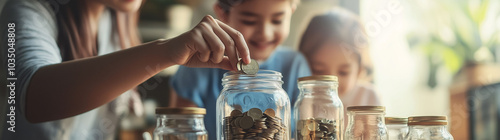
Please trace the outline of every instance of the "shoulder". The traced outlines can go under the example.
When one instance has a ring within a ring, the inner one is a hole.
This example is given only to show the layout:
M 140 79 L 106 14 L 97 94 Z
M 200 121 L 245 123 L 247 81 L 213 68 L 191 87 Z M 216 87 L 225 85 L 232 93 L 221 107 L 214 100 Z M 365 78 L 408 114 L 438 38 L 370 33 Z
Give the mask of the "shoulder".
M 287 66 L 294 65 L 307 65 L 307 62 L 304 56 L 299 52 L 293 50 L 289 48 L 282 47 L 278 47 L 274 53 L 271 59 L 274 63 L 278 62 L 282 64 L 289 65 Z
M 196 76 L 201 75 L 205 75 L 209 73 L 211 73 L 217 70 L 218 69 L 210 68 L 192 68 L 184 66 L 179 66 L 179 68 L 176 73 L 175 75 L 179 75 L 184 76 L 192 75 Z
M 219 73 L 223 73 L 223 70 L 219 69 L 211 68 L 192 68 L 183 66 L 179 66 L 179 68 L 172 78 L 172 83 L 184 83 L 186 82 L 194 84 L 197 83 L 203 84 L 204 83 L 215 80 L 220 80 L 221 78 Z
M 17 17 L 22 16 L 22 18 L 26 17 L 31 18 L 35 16 L 40 16 L 43 18 L 48 18 L 55 19 L 55 14 L 54 10 L 51 5 L 54 5 L 49 2 L 50 1 L 40 0 L 10 0 L 6 2 L 2 11 L 2 17 Z
M 295 82 L 298 77 L 309 76 L 311 75 L 309 67 L 307 62 L 304 56 L 299 52 L 293 50 L 289 48 L 282 47 L 278 47 L 270 58 L 269 62 L 266 62 L 268 67 L 273 70 L 280 71 L 283 75 L 283 80 L 291 84 L 290 86 L 296 88 Z
M 55 30 L 57 30 L 56 25 L 56 15 L 51 5 L 53 5 L 49 1 L 41 0 L 10 0 L 5 3 L 0 16 L 1 18 L 0 23 L 4 24 L 9 23 L 14 23 L 17 29 L 30 28 L 40 30 L 44 30 L 50 34 L 50 35 L 55 36 Z
M 278 47 L 273 54 L 266 63 L 271 68 L 276 68 L 274 69 L 281 72 L 284 74 L 295 75 L 298 77 L 305 76 L 309 76 L 310 74 L 309 66 L 306 59 L 305 58 L 301 53 L 286 47 Z
M 304 58 L 302 54 L 299 52 L 286 47 L 278 47 L 275 52 L 275 55 L 280 57 L 281 58 L 295 58 L 297 57 Z
M 381 103 L 379 95 L 377 94 L 375 89 L 374 88 L 371 84 L 364 84 L 358 83 L 356 87 L 358 89 L 356 89 L 360 97 L 363 98 L 367 99 L 367 104 L 372 105 L 380 105 Z
M 376 95 L 374 87 L 370 84 L 364 83 L 358 83 L 356 87 L 359 92 L 365 94 L 365 95 L 369 95 L 373 96 Z
M 219 87 L 221 86 L 221 82 L 223 70 L 212 68 L 191 68 L 183 66 L 180 66 L 176 73 L 172 77 L 170 81 L 170 86 L 176 91 L 178 95 L 184 98 L 189 99 L 194 102 L 198 105 L 203 107 L 203 98 L 211 96 L 210 91 L 220 91 Z

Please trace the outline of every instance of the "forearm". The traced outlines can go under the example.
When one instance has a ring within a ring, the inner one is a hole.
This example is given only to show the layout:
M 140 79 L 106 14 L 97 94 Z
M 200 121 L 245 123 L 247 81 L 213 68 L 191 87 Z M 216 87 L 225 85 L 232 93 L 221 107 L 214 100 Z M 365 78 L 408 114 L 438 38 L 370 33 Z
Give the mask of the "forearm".
M 167 50 L 165 46 L 157 45 L 157 42 L 152 42 L 143 45 L 101 56 L 67 62 L 46 66 L 39 69 L 32 78 L 27 90 L 26 97 L 26 117 L 31 122 L 41 122 L 60 119 L 80 114 L 98 107 L 111 101 L 124 92 L 138 85 L 167 67 L 174 64 L 167 61 L 165 55 Z

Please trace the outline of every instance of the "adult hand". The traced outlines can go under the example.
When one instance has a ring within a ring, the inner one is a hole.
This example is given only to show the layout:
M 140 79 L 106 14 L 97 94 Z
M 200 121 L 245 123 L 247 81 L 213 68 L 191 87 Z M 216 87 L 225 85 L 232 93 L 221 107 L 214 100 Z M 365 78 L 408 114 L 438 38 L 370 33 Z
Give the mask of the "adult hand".
M 221 68 L 228 70 L 236 70 L 236 65 L 240 56 L 242 58 L 244 63 L 247 64 L 251 61 L 248 47 L 241 33 L 209 15 L 204 17 L 202 21 L 191 30 L 176 37 L 168 40 L 161 41 L 160 43 L 166 45 L 168 49 L 168 59 L 176 64 L 191 67 Z

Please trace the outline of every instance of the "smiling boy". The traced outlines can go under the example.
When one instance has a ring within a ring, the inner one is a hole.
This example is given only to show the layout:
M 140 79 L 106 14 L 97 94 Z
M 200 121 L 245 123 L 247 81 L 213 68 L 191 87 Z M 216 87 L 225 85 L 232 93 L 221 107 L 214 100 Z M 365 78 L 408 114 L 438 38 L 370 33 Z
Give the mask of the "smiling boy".
M 291 17 L 298 3 L 298 0 L 218 0 L 214 7 L 215 12 L 220 20 L 240 32 L 249 47 L 250 57 L 258 61 L 260 65 L 260 69 L 272 70 L 281 72 L 283 76 L 283 88 L 288 94 L 292 105 L 293 105 L 299 93 L 297 86 L 297 78 L 311 75 L 307 62 L 302 54 L 279 46 L 288 36 L 290 28 Z M 171 78 L 172 89 L 173 87 L 170 105 L 179 107 L 194 106 L 202 107 L 207 109 L 207 113 L 205 117 L 205 124 L 206 128 L 209 133 L 209 139 L 216 140 L 216 101 L 219 94 L 222 89 L 221 79 L 227 70 L 206 68 L 190 68 L 181 66 L 175 75 Z M 293 122 L 291 129 L 294 128 Z

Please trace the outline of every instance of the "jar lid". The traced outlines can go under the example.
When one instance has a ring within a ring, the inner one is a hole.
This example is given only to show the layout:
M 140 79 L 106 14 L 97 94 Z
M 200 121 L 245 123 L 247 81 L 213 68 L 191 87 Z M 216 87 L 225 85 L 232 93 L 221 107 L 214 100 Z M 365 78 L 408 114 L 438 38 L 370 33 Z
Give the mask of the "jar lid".
M 381 111 L 381 112 L 385 111 L 385 107 L 383 106 L 349 106 L 348 108 L 347 106 L 347 111 Z
M 407 124 L 408 122 L 408 118 L 394 117 L 385 117 L 385 124 Z
M 408 125 L 447 125 L 447 117 L 445 116 L 413 116 L 408 118 Z
M 177 108 L 165 107 L 159 107 L 157 108 L 156 109 L 156 114 L 170 114 L 187 115 L 205 115 L 206 113 L 206 109 L 202 108 L 194 107 L 181 107 Z
M 298 78 L 299 83 L 301 81 L 315 80 L 326 81 L 333 81 L 338 82 L 338 77 L 333 75 L 313 75 L 315 76 L 310 76 Z

